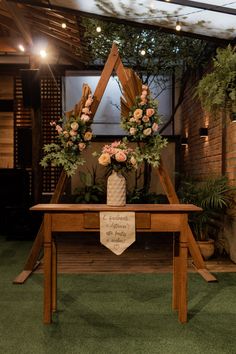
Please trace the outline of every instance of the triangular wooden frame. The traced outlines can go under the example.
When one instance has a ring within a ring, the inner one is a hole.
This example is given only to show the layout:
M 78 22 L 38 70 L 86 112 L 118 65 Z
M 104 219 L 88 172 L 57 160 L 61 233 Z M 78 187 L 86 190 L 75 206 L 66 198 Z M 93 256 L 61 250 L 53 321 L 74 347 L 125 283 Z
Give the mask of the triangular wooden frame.
M 92 117 L 94 116 L 100 103 L 111 75 L 115 71 L 120 81 L 122 86 L 126 86 L 130 76 L 130 69 L 125 69 L 121 61 L 117 47 L 114 43 L 113 45 L 93 96 L 93 102 L 91 106 Z M 43 225 L 41 225 L 26 262 L 23 271 L 14 279 L 13 283 L 18 284 L 23 284 L 40 262 L 38 259 L 43 245 Z M 216 281 L 216 279 L 207 269 L 204 262 L 196 242 L 189 226 L 188 234 L 189 250 L 193 260 L 194 266 L 206 281 Z M 179 200 L 176 193 L 170 178 L 161 160 L 159 166 L 156 171 L 164 191 L 166 194 L 168 199 L 171 204 L 179 204 Z M 60 176 L 56 188 L 52 197 L 50 203 L 58 203 L 61 196 L 63 194 L 67 179 L 65 172 L 63 171 Z M 80 102 L 77 106 L 78 111 L 82 103 L 87 92 L 84 91 Z M 82 89 L 86 91 L 86 86 Z

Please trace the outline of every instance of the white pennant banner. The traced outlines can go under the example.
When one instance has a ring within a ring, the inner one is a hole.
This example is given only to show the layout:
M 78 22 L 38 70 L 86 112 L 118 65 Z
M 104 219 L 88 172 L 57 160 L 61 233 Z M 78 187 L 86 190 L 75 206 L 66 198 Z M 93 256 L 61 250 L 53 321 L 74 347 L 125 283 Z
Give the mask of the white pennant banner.
M 114 253 L 117 255 L 121 255 L 135 240 L 135 212 L 100 212 L 100 242 Z

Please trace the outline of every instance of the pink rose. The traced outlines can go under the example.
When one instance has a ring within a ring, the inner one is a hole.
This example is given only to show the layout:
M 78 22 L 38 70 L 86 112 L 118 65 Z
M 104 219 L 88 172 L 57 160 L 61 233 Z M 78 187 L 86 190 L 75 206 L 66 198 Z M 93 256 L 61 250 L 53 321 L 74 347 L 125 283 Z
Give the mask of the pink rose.
M 142 109 L 137 109 L 133 112 L 135 113 L 133 114 L 135 119 L 138 120 L 136 119 L 141 119 L 142 115 L 143 115 L 143 113 Z
M 61 134 L 63 130 L 61 126 L 60 125 L 56 125 L 55 129 L 57 130 L 58 134 Z
M 157 123 L 154 122 L 152 126 L 152 129 L 155 133 L 157 131 L 159 127 Z
M 149 117 L 151 117 L 155 112 L 155 110 L 151 108 L 148 108 L 146 111 L 146 115 Z
M 126 155 L 123 151 L 120 151 L 116 153 L 115 156 L 116 161 L 121 162 L 123 162 L 127 160 L 127 156 Z
M 78 146 L 80 151 L 83 151 L 85 149 L 86 145 L 85 143 L 79 143 Z
M 80 119 L 82 120 L 80 121 L 86 122 L 90 120 L 90 117 L 88 115 L 84 114 L 82 114 Z
M 144 116 L 142 119 L 143 122 L 149 122 L 149 117 L 148 116 Z
M 107 153 L 103 153 L 98 159 L 99 164 L 104 165 L 102 166 L 106 166 L 110 164 L 111 160 L 110 155 Z
M 84 134 L 84 140 L 87 141 L 91 140 L 92 138 L 92 132 L 88 131 Z
M 135 134 L 137 130 L 136 128 L 131 127 L 129 131 L 131 135 L 135 135 Z
M 151 135 L 152 131 L 151 128 L 148 128 L 144 130 L 143 133 L 146 137 L 147 136 Z

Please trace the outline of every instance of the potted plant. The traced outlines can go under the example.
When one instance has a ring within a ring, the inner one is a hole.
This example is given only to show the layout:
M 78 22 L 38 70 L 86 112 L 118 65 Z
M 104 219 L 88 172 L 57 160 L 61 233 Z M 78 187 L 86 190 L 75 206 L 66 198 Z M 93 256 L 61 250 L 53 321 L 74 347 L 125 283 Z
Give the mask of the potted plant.
M 204 109 L 213 116 L 215 116 L 224 110 L 234 116 L 236 115 L 236 48 L 229 45 L 225 48 L 218 48 L 216 57 L 213 60 L 213 68 L 211 72 L 203 76 L 203 77 L 199 82 L 196 89 L 196 96 L 198 96 Z
M 220 230 L 222 230 L 224 224 L 227 211 L 231 206 L 234 200 L 234 195 L 235 187 L 230 186 L 226 177 L 225 176 L 213 179 L 209 179 L 203 182 L 198 182 L 190 178 L 188 178 L 182 181 L 178 192 L 181 202 L 186 203 L 191 203 L 200 207 L 204 210 L 199 213 L 192 213 L 190 216 L 190 226 L 196 239 L 203 257 L 206 259 L 210 258 L 214 252 L 214 244 L 217 239 Z

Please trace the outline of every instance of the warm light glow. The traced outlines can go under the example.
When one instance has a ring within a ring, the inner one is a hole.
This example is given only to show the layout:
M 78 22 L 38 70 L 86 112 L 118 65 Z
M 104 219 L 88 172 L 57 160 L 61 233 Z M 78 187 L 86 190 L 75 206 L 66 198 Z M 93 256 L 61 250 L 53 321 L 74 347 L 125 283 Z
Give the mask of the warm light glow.
M 25 52 L 25 49 L 23 45 L 21 44 L 19 44 L 18 47 L 21 52 Z
M 177 21 L 176 24 L 176 30 L 179 31 L 181 30 L 181 25 L 179 21 Z
M 41 49 L 39 53 L 42 58 L 45 58 L 47 56 L 47 52 L 43 49 L 42 50 Z
M 62 28 L 65 29 L 67 28 L 66 22 L 65 24 L 64 21 L 61 25 Z
M 140 53 L 143 57 L 146 53 L 146 52 L 143 48 L 143 51 L 142 49 Z
M 101 28 L 99 25 L 96 29 L 97 32 L 100 33 L 102 29 Z

